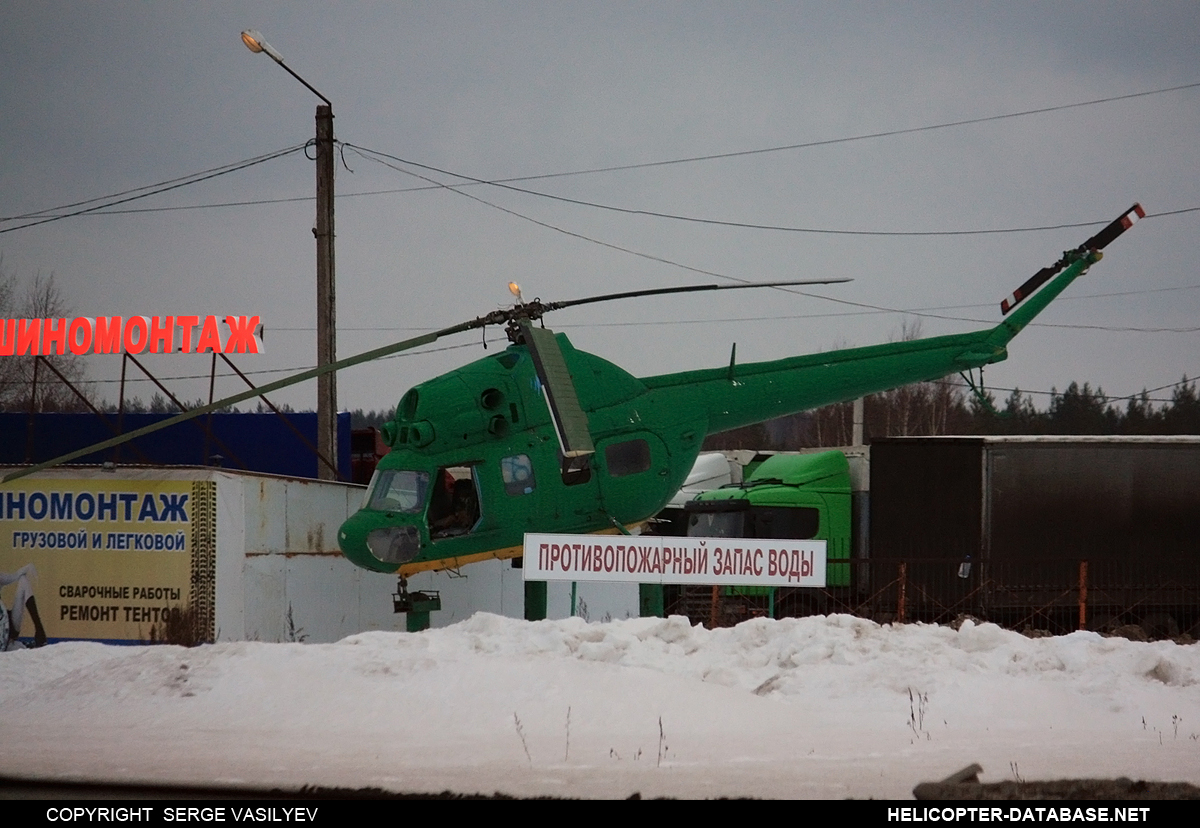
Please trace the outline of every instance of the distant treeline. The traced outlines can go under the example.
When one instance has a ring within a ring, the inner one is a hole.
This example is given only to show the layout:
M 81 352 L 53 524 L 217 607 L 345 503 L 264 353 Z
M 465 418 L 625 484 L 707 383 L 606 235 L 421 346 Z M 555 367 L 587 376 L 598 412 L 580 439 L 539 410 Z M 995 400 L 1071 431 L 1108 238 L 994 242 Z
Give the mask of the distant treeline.
M 864 398 L 864 442 L 883 437 L 968 434 L 1021 435 L 1153 435 L 1200 434 L 1200 402 L 1195 383 L 1185 377 L 1171 389 L 1171 399 L 1157 404 L 1145 391 L 1135 397 L 1110 400 L 1101 389 L 1072 382 L 1063 393 L 1052 390 L 1047 407 L 1039 410 L 1031 396 L 1014 389 L 1002 404 L 997 404 L 992 393 L 975 394 L 960 382 L 948 380 L 914 384 Z M 704 450 L 742 449 L 793 450 L 812 447 L 850 445 L 853 437 L 853 402 L 845 402 L 710 436 L 704 442 Z
M 1149 435 L 1200 434 L 1200 401 L 1195 382 L 1185 377 L 1171 389 L 1170 401 L 1154 402 L 1145 391 L 1133 398 L 1110 400 L 1101 389 L 1073 382 L 1061 393 L 1053 389 L 1046 408 L 1038 409 L 1031 396 L 1014 389 L 1000 405 L 991 393 L 976 394 L 960 382 L 948 380 L 915 384 L 864 397 L 864 441 L 879 437 L 969 434 L 1002 434 Z M 793 450 L 812 447 L 849 445 L 853 435 L 853 402 L 845 402 L 710 436 L 704 442 L 704 450 L 736 449 Z M 394 415 L 391 409 L 364 411 L 352 410 L 352 427 L 380 426 Z
M 1002 434 L 1151 435 L 1200 434 L 1200 401 L 1195 382 L 1185 377 L 1170 388 L 1170 399 L 1151 399 L 1146 391 L 1131 398 L 1109 399 L 1101 389 L 1073 382 L 1062 392 L 1052 391 L 1045 409 L 1038 408 L 1032 396 L 1015 389 L 999 405 L 992 393 L 975 394 L 960 381 L 946 380 L 914 384 L 864 398 L 864 441 L 882 437 L 969 434 Z M 704 450 L 745 449 L 785 450 L 851 444 L 853 432 L 853 402 L 845 402 L 714 435 L 705 439 Z M 35 411 L 87 412 L 87 406 L 55 381 L 40 378 Z M 157 392 L 147 401 L 137 396 L 125 399 L 124 411 L 131 413 L 167 413 L 179 410 L 173 402 Z M 351 411 L 352 428 L 380 427 L 394 415 L 393 409 Z M 29 388 L 23 393 L 0 394 L 0 410 L 25 412 L 31 407 Z M 259 401 L 221 410 L 266 413 L 270 410 Z M 106 413 L 116 413 L 118 405 L 104 399 L 95 406 Z M 196 399 L 182 402 L 188 409 L 203 405 L 207 400 Z M 278 407 L 286 414 L 295 409 L 285 404 Z
M 394 416 L 394 409 L 385 409 L 377 411 L 373 410 L 365 413 L 362 408 L 351 411 L 351 427 L 354 429 L 369 427 L 374 427 L 379 428 Z

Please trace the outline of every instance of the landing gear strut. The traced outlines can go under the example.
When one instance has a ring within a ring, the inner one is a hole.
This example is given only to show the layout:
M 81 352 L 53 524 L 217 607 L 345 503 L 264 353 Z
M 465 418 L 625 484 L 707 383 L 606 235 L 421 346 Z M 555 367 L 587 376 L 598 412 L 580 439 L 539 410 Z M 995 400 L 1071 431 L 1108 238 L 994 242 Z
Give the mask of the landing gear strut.
M 408 632 L 418 632 L 429 628 L 430 624 L 429 612 L 441 610 L 440 592 L 432 590 L 408 592 L 407 587 L 407 578 L 399 577 L 397 592 L 393 594 L 394 613 L 406 613 L 406 628 Z

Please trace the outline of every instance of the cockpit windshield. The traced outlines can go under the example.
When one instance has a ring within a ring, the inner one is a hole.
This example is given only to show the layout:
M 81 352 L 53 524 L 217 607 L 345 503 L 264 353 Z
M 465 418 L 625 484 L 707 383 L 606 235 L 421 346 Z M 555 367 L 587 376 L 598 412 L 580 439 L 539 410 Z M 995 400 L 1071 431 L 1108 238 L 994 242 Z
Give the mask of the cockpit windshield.
M 376 472 L 371 488 L 367 508 L 374 510 L 413 513 L 420 512 L 424 508 L 429 489 L 430 474 L 426 472 L 405 470 L 383 470 Z

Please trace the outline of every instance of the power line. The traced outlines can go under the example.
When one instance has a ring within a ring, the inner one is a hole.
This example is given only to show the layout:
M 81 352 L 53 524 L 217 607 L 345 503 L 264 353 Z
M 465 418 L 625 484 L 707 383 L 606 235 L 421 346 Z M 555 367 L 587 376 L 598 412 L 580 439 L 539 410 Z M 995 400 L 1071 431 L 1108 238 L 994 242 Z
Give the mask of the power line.
M 507 214 L 550 230 L 600 246 L 695 273 L 736 282 L 749 284 L 750 280 L 741 279 L 683 264 L 672 260 L 638 251 L 591 237 L 536 219 L 448 185 L 442 184 L 420 174 L 394 166 L 383 160 L 359 153 L 364 159 L 374 161 L 402 173 L 434 184 L 456 194 Z M 776 287 L 772 289 L 788 292 L 795 292 L 788 288 Z
M 423 175 L 398 167 L 368 153 L 373 151 L 347 144 L 353 150 L 365 159 L 374 161 L 397 171 L 435 184 L 449 191 L 518 218 L 572 237 L 649 260 L 681 268 L 693 272 L 748 285 L 748 280 L 690 266 L 668 259 L 599 240 L 528 216 L 458 189 L 454 186 L 443 184 Z M 995 321 L 968 317 L 960 317 L 912 310 L 908 311 L 849 300 L 841 299 L 785 287 L 773 287 L 779 291 L 863 309 L 887 313 L 904 313 L 918 317 L 992 325 Z M 1165 332 L 1182 333 L 1197 330 L 1190 328 L 1173 329 L 1152 329 L 1145 332 Z M 1048 327 L 1074 327 L 1065 324 L 1031 323 L 1036 325 Z M 401 163 L 406 162 L 383 153 L 376 153 L 386 158 L 392 158 Z M 1138 331 L 1135 327 L 1112 330 Z
M 1166 88 L 1053 106 L 916 127 L 891 130 L 832 139 L 820 140 L 766 148 L 687 157 L 660 161 L 596 168 L 565 173 L 531 176 L 521 180 L 642 169 L 654 167 L 722 159 L 840 144 L 950 128 L 1041 114 L 1126 100 L 1200 87 L 1200 81 Z M 508 179 L 485 183 L 500 183 L 517 179 Z
M 67 206 L 72 207 L 112 198 L 118 199 L 71 212 L 46 216 L 45 213 L 62 208 L 54 208 L 14 217 L 7 217 L 2 220 L 21 220 L 25 218 L 41 217 L 26 223 L 11 227 L 0 229 L 0 234 L 11 232 L 85 214 L 94 213 L 108 207 L 133 201 L 205 181 L 297 152 L 305 149 L 307 145 L 302 144 L 192 175 L 138 188 L 111 196 L 94 198 Z
M 935 124 L 777 146 L 628 164 L 486 180 L 466 178 L 466 183 L 455 186 L 502 185 L 530 181 L 625 171 L 733 158 L 819 147 L 951 128 L 1122 101 L 1200 87 L 1200 81 L 1187 84 L 1123 95 Z M 312 196 L 272 199 L 260 199 L 167 207 L 114 210 L 105 210 L 104 214 L 120 214 L 249 206 L 314 200 Z M 405 193 L 441 189 L 448 185 L 435 183 L 425 186 L 339 194 L 339 198 Z M 1099 222 L 1083 222 L 1044 228 L 1028 228 L 1028 230 L 1091 226 Z M 1186 208 L 1182 210 L 1160 212 L 1152 215 L 1163 216 L 1193 211 L 1200 208 Z M 52 209 L 64 209 L 97 200 L 92 200 Z M 0 220 L 30 217 L 39 213 L 24 216 L 5 217 Z M 1012 232 L 1016 231 L 994 230 L 986 232 Z
M 1015 227 L 960 230 L 899 231 L 885 230 L 854 230 L 751 223 L 676 214 L 637 208 L 631 208 L 557 195 L 473 177 L 405 159 L 379 151 L 351 144 L 345 144 L 365 158 L 373 160 L 369 155 L 375 155 L 417 168 L 462 179 L 475 184 L 486 184 L 510 191 L 574 205 L 623 214 L 712 226 L 808 234 L 866 237 L 921 237 L 968 236 L 1038 232 L 1098 226 L 1108 223 L 1108 219 L 1091 221 Z M 1161 213 L 1147 213 L 1146 218 L 1200 211 L 1200 206 Z M 457 185 L 441 184 L 447 189 L 456 190 Z
M 1119 397 L 1107 397 L 1098 387 L 1097 394 L 1103 397 L 1105 406 L 1134 399 L 1140 399 L 1142 395 L 1187 385 L 1195 385 L 1196 379 L 1185 379 L 1132 394 Z M 1017 388 L 991 387 L 983 390 L 999 391 L 1029 395 L 1060 397 L 1065 393 L 1055 390 L 1048 391 L 1038 390 L 1025 390 Z M 933 381 L 933 384 L 963 387 L 962 382 L 946 379 Z M 1147 397 L 1147 402 L 1175 402 L 1170 398 L 1159 398 Z
M 973 303 L 956 305 L 903 309 L 888 309 L 750 317 L 733 317 L 659 320 L 646 322 L 634 321 L 603 323 L 558 324 L 557 328 L 623 327 L 775 321 L 824 318 L 836 318 L 896 313 L 903 314 L 913 314 L 924 311 L 953 310 L 994 307 L 995 303 Z M 1193 285 L 1059 297 L 1055 302 L 1117 297 L 1175 291 L 1200 289 L 1199 285 Z M 1096 329 L 1124 332 L 1169 332 L 1176 333 L 1200 331 L 1200 327 L 1190 328 L 1141 328 L 1109 326 L 1055 324 L 1034 322 L 1030 326 Z M 436 330 L 434 328 L 419 326 L 340 326 L 338 330 L 350 332 L 367 332 L 372 331 L 415 332 Z M 297 332 L 311 332 L 317 330 L 311 326 L 273 326 L 272 331 Z
M 1187 84 L 1122 95 L 1052 106 L 910 128 L 906 128 L 777 146 L 629 164 L 590 168 L 579 170 L 470 182 L 474 184 L 504 184 L 565 177 L 634 170 L 805 149 L 951 128 L 1109 103 L 1200 87 L 1200 81 Z M 443 185 L 429 187 L 418 187 L 397 191 L 404 192 L 437 189 Z
M 1119 397 L 1103 397 L 1107 405 L 1138 398 L 1152 393 L 1195 383 L 1196 379 L 1185 379 Z M 383 358 L 378 361 L 461 349 L 478 346 L 478 341 L 461 344 L 395 354 Z M 1046 391 L 992 386 L 986 390 L 1042 396 L 1062 396 L 1062 392 L 1056 390 Z M 248 376 L 286 373 L 310 370 L 313 366 L 294 366 L 285 368 L 249 370 L 242 372 Z M 161 381 L 168 381 L 198 379 L 209 379 L 210 375 L 206 374 L 181 375 L 157 378 Z M 116 384 L 122 382 L 118 378 L 107 380 L 88 380 L 81 384 L 88 385 Z M 962 387 L 962 383 L 953 379 L 932 380 L 933 384 Z M 130 377 L 125 380 L 126 385 L 154 381 L 146 377 Z M 1147 397 L 1149 402 L 1173 402 L 1174 399 Z M 238 374 L 217 372 L 216 378 L 233 378 Z M 0 382 L 0 385 L 27 385 L 27 382 L 15 381 Z M 50 380 L 47 384 L 57 384 L 56 380 Z M 1196 376 L 1200 376 L 1200 372 L 1196 372 Z
M 118 198 L 126 195 L 161 186 L 173 184 L 206 174 L 223 170 L 231 166 L 260 158 L 265 158 L 273 153 L 268 154 L 243 161 L 234 162 L 154 184 L 137 187 L 107 195 L 14 216 L 0 217 L 0 221 L 21 220 L 43 216 L 46 214 L 69 209 L 98 201 Z
M 579 329 L 637 327 L 673 325 L 693 325 L 802 320 L 888 314 L 928 315 L 913 310 L 897 309 L 882 309 L 876 310 L 746 317 L 734 317 L 607 322 L 567 323 L 555 325 L 556 329 Z M 1116 332 L 1157 333 L 1191 333 L 1200 332 L 1200 326 L 1186 327 L 1144 327 L 1031 322 L 1028 327 L 1093 330 Z M 355 332 L 384 331 L 429 331 L 435 328 L 404 326 L 369 326 L 365 327 L 341 327 L 340 331 Z M 275 327 L 274 331 L 311 332 L 316 328 L 308 327 Z M 948 308 L 969 307 L 991 307 L 992 303 L 962 306 L 947 306 Z M 970 320 L 964 317 L 939 317 L 937 318 L 984 322 L 984 320 Z

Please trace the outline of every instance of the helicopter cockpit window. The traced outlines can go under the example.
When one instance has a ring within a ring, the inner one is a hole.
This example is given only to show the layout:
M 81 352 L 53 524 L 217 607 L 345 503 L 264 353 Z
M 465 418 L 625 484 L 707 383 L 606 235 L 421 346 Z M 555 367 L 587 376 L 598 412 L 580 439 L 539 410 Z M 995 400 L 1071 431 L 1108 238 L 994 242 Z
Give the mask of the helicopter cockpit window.
M 435 474 L 427 517 L 432 540 L 469 534 L 480 518 L 479 498 L 472 467 L 443 467 Z
M 635 439 L 609 445 L 605 450 L 605 459 L 609 474 L 613 477 L 621 477 L 639 473 L 648 470 L 651 464 L 650 447 L 645 439 Z
M 429 474 L 425 472 L 402 470 L 377 471 L 370 491 L 368 508 L 379 511 L 393 511 L 411 513 L 418 512 L 423 508 L 429 485 Z
M 528 455 L 519 455 L 502 458 L 500 462 L 502 478 L 506 493 L 510 495 L 519 495 L 532 493 L 535 487 L 534 474 L 531 461 Z

